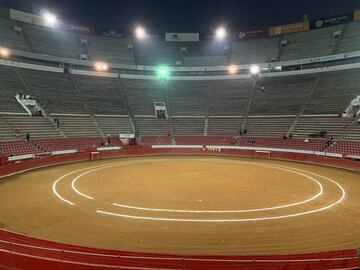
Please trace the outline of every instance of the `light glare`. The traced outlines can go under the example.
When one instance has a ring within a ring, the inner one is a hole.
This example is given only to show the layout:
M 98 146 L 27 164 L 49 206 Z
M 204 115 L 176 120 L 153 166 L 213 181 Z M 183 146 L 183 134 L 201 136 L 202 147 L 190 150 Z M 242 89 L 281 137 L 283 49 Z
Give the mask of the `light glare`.
M 9 58 L 10 53 L 9 49 L 5 48 L 0 48 L 0 53 L 1 57 L 7 58 L 8 56 Z
M 95 70 L 100 71 L 107 71 L 108 69 L 108 64 L 103 62 L 96 62 L 94 65 Z
M 260 67 L 256 65 L 252 65 L 254 66 L 251 66 L 250 71 L 251 74 L 255 75 L 259 73 L 260 71 Z
M 142 39 L 146 38 L 147 35 L 146 32 L 145 28 L 144 28 L 140 26 L 136 27 L 135 31 L 135 35 L 137 39 Z
M 238 67 L 235 65 L 230 65 L 229 67 L 228 65 L 228 70 L 229 74 L 236 74 L 238 71 Z
M 43 16 L 44 19 L 47 25 L 53 27 L 55 26 L 57 22 L 57 18 L 55 14 L 49 12 L 45 12 Z
M 226 36 L 226 29 L 222 26 L 220 27 L 218 27 L 215 32 L 216 39 L 224 39 Z

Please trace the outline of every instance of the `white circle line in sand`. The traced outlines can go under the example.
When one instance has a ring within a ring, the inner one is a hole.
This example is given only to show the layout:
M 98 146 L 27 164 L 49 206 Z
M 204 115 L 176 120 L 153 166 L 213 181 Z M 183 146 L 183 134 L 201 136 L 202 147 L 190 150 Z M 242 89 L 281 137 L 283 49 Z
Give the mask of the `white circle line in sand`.
M 315 179 L 314 178 L 299 172 L 294 171 L 290 167 L 284 168 L 280 167 L 276 165 L 272 165 L 256 162 L 252 162 L 250 164 L 255 165 L 268 167 L 290 172 L 295 174 L 300 175 L 313 181 L 318 185 L 319 191 L 312 197 L 302 201 L 278 206 L 264 208 L 237 210 L 196 210 L 174 209 L 148 208 L 144 207 L 140 207 L 122 204 L 117 203 L 113 203 L 114 206 L 131 209 L 146 211 L 164 212 L 187 213 L 243 213 L 254 212 L 267 211 L 285 208 L 291 207 L 307 203 L 314 200 L 323 194 L 323 187 L 320 182 Z M 76 186 L 76 182 L 83 176 L 87 174 L 107 168 L 117 166 L 113 164 L 114 165 L 110 165 L 89 170 L 81 174 L 74 178 L 71 185 L 73 190 L 79 195 L 93 201 L 94 197 L 87 195 L 80 191 Z M 248 164 L 250 163 L 241 161 L 236 161 L 238 163 Z M 152 162 L 161 162 L 157 160 Z

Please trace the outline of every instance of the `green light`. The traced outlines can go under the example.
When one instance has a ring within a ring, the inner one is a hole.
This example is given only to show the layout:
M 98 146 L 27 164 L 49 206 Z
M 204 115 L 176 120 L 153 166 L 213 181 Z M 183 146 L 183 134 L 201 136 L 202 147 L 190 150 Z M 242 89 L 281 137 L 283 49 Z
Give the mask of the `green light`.
M 168 67 L 164 66 L 161 66 L 157 68 L 157 75 L 162 79 L 167 79 L 170 75 L 170 71 Z

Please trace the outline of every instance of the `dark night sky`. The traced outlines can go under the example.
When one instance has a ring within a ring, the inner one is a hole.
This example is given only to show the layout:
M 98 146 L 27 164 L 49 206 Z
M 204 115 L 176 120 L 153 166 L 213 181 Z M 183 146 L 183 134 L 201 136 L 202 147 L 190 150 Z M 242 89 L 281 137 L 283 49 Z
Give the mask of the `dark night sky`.
M 150 32 L 164 32 L 168 31 L 181 32 L 209 32 L 220 23 L 224 23 L 234 30 L 247 28 L 252 26 L 256 27 L 288 23 L 302 20 L 302 14 L 308 14 L 310 19 L 348 12 L 360 7 L 360 0 L 166 0 L 104 0 L 100 1 L 90 0 L 0 0 L 0 5 L 29 12 L 36 13 L 42 8 L 48 8 L 61 17 L 74 22 L 107 27 L 116 27 L 127 33 L 135 22 L 140 22 L 146 26 Z

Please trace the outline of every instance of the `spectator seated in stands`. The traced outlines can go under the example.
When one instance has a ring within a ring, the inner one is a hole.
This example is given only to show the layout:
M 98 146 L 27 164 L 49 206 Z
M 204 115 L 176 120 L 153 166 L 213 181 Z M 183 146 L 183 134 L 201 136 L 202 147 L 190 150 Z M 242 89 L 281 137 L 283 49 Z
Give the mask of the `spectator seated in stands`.
M 30 134 L 28 133 L 26 133 L 26 141 L 28 141 L 29 143 L 30 139 Z

